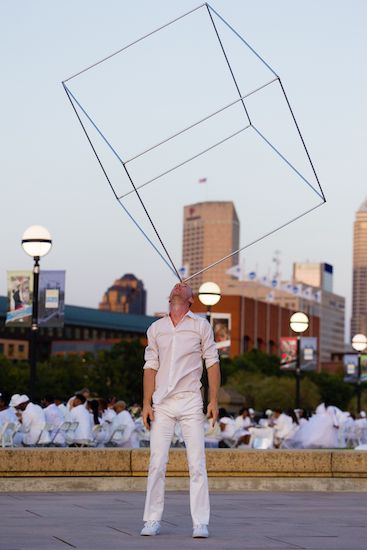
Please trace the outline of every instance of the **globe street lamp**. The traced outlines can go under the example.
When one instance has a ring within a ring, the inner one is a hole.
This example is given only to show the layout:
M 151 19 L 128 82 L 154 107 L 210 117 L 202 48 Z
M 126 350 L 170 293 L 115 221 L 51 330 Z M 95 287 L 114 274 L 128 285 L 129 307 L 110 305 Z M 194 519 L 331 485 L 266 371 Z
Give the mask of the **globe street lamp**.
M 296 410 L 300 408 L 300 392 L 301 370 L 301 347 L 300 343 L 301 339 L 301 334 L 306 331 L 309 325 L 309 319 L 307 315 L 302 312 L 296 312 L 291 316 L 290 321 L 290 327 L 293 331 L 297 333 L 297 353 L 296 368 L 295 372 L 296 376 L 296 387 L 295 406 Z
M 200 287 L 198 293 L 198 297 L 201 303 L 206 306 L 206 317 L 209 323 L 211 323 L 211 308 L 219 302 L 221 298 L 221 292 L 220 288 L 216 283 L 212 282 L 204 282 Z M 204 403 L 204 414 L 207 410 L 208 400 L 208 384 L 207 371 L 204 365 L 203 373 Z
M 356 334 L 352 339 L 352 346 L 358 353 L 358 375 L 356 388 L 357 396 L 357 412 L 359 413 L 361 409 L 361 352 L 365 350 L 367 346 L 367 337 L 363 334 Z
M 209 323 L 211 319 L 211 308 L 219 302 L 221 298 L 221 292 L 220 288 L 216 283 L 212 282 L 205 282 L 199 287 L 198 297 L 201 303 L 207 307 L 206 315 Z
M 34 398 L 36 379 L 37 357 L 37 336 L 39 327 L 38 322 L 39 277 L 40 267 L 39 265 L 40 258 L 46 255 L 51 250 L 52 244 L 52 240 L 50 234 L 46 228 L 36 225 L 32 225 L 23 233 L 21 244 L 24 251 L 33 258 L 34 262 L 33 271 L 33 288 L 32 311 L 29 357 L 30 367 L 30 395 Z

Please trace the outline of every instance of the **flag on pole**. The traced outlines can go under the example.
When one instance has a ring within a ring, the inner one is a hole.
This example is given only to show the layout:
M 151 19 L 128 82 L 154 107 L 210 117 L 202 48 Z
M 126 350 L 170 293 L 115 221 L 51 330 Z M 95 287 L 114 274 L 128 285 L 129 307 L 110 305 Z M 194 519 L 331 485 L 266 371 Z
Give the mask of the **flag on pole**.
M 189 267 L 186 263 L 185 265 L 181 266 L 178 271 L 182 279 L 186 279 L 189 275 Z
M 312 292 L 312 288 L 310 287 L 306 287 L 303 291 L 302 296 L 304 299 L 311 300 L 313 299 Z
M 237 264 L 226 270 L 226 274 L 230 275 L 240 280 L 242 280 L 242 269 L 241 265 Z
M 257 273 L 254 271 L 252 271 L 248 273 L 247 277 L 249 281 L 256 281 L 257 279 Z

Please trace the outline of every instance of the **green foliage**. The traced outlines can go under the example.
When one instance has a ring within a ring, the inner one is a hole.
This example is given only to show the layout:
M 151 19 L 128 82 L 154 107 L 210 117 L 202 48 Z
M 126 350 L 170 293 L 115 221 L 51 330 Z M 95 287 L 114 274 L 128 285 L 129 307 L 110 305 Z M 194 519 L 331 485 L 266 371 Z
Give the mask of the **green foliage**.
M 228 385 L 235 389 L 240 393 L 246 397 L 246 405 L 254 408 L 257 410 L 265 410 L 269 408 L 273 409 L 278 407 L 283 409 L 294 408 L 295 390 L 295 378 L 288 376 L 268 376 L 258 373 L 247 373 L 243 371 L 238 371 L 229 378 Z M 301 385 L 301 399 L 302 407 L 308 409 L 313 410 L 320 401 L 320 395 L 317 386 L 311 380 L 303 379 Z
M 38 400 L 47 393 L 65 399 L 84 387 L 88 387 L 93 394 L 103 397 L 115 396 L 130 403 L 142 401 L 142 369 L 144 362 L 144 348 L 138 340 L 125 341 L 116 345 L 109 351 L 100 352 L 97 356 L 89 355 L 82 356 L 70 355 L 61 357 L 53 356 L 46 362 L 37 364 L 37 382 L 35 399 Z M 14 363 L 0 357 L 0 388 L 10 393 L 29 393 L 29 365 L 25 363 Z
M 277 407 L 285 409 L 294 407 L 295 389 L 295 380 L 294 373 L 281 371 L 279 357 L 271 356 L 257 350 L 252 351 L 222 363 L 222 371 L 223 383 L 237 390 L 246 397 L 246 404 L 260 410 Z M 301 390 L 301 404 L 303 408 L 313 410 L 321 401 L 335 405 L 343 410 L 355 408 L 353 397 L 355 390 L 354 386 L 344 382 L 342 374 L 332 375 L 333 374 L 313 372 L 309 373 L 302 373 Z
M 334 375 L 326 373 L 307 373 L 308 378 L 315 382 L 319 389 L 321 398 L 321 401 L 327 404 L 331 404 L 336 406 L 343 410 L 347 409 L 350 401 L 355 391 L 354 386 L 350 384 L 345 383 L 343 379 L 343 375 L 338 374 Z
M 82 356 L 72 355 L 61 357 L 51 357 L 48 362 L 37 364 L 37 400 L 48 393 L 65 399 L 81 388 L 88 387 L 93 394 L 103 397 L 115 396 L 130 403 L 142 401 L 142 369 L 144 362 L 144 348 L 138 340 L 120 342 L 109 351 L 100 352 L 97 356 L 89 355 Z M 222 385 L 228 385 L 246 397 L 246 404 L 260 410 L 277 407 L 285 409 L 294 407 L 295 387 L 294 373 L 281 371 L 278 357 L 268 355 L 256 349 L 232 359 L 226 358 L 221 361 Z M 343 376 L 320 373 L 302 373 L 301 390 L 301 404 L 303 408 L 314 410 L 318 403 L 323 401 L 345 409 L 355 410 L 354 386 L 343 381 Z M 12 393 L 29 393 L 29 364 L 22 362 L 14 363 L 0 356 L 0 389 Z M 367 396 L 363 395 L 362 403 L 367 403 Z

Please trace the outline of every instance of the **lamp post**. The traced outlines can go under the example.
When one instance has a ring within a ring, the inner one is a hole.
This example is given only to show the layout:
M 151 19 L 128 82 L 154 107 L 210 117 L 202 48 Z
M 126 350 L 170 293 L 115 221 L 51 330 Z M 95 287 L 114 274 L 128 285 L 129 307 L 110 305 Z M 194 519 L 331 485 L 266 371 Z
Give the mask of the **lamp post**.
M 352 339 L 352 346 L 358 353 L 358 368 L 356 389 L 357 397 L 357 412 L 359 413 L 361 409 L 361 352 L 365 350 L 367 346 L 367 337 L 363 334 L 356 334 Z
M 52 244 L 52 240 L 50 234 L 46 228 L 36 225 L 32 225 L 23 233 L 21 244 L 23 249 L 29 256 L 33 257 L 34 262 L 33 271 L 33 288 L 32 311 L 29 357 L 30 367 L 30 394 L 33 399 L 34 397 L 35 388 L 36 382 L 37 356 L 37 338 L 39 326 L 38 325 L 38 302 L 39 286 L 40 258 L 45 255 L 51 250 Z
M 296 375 L 296 383 L 295 406 L 296 409 L 300 408 L 300 393 L 301 371 L 301 345 L 300 347 L 301 334 L 306 331 L 309 325 L 309 319 L 307 315 L 302 312 L 296 312 L 291 316 L 290 321 L 290 327 L 293 331 L 297 333 L 297 355 L 295 375 Z
M 219 302 L 221 298 L 221 292 L 220 288 L 216 283 L 212 282 L 204 282 L 200 287 L 198 293 L 198 297 L 201 303 L 206 306 L 206 317 L 209 323 L 211 323 L 211 308 Z M 207 410 L 208 400 L 208 381 L 206 368 L 204 368 L 203 371 L 204 403 L 204 414 Z

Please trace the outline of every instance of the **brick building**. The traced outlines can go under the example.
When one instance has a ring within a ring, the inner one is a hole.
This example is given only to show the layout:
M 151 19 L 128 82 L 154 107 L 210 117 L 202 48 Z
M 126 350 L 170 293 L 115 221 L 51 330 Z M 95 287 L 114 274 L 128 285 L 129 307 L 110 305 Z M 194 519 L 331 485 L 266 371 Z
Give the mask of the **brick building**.
M 290 318 L 294 311 L 274 304 L 264 302 L 243 296 L 224 295 L 216 306 L 212 306 L 212 313 L 231 314 L 231 341 L 230 356 L 233 357 L 255 348 L 268 353 L 279 355 L 280 338 L 286 336 L 295 336 L 289 325 Z M 320 321 L 317 316 L 309 316 L 310 323 L 307 331 L 302 335 L 320 337 Z M 205 305 L 204 307 L 196 297 L 192 310 L 198 313 L 205 313 Z

